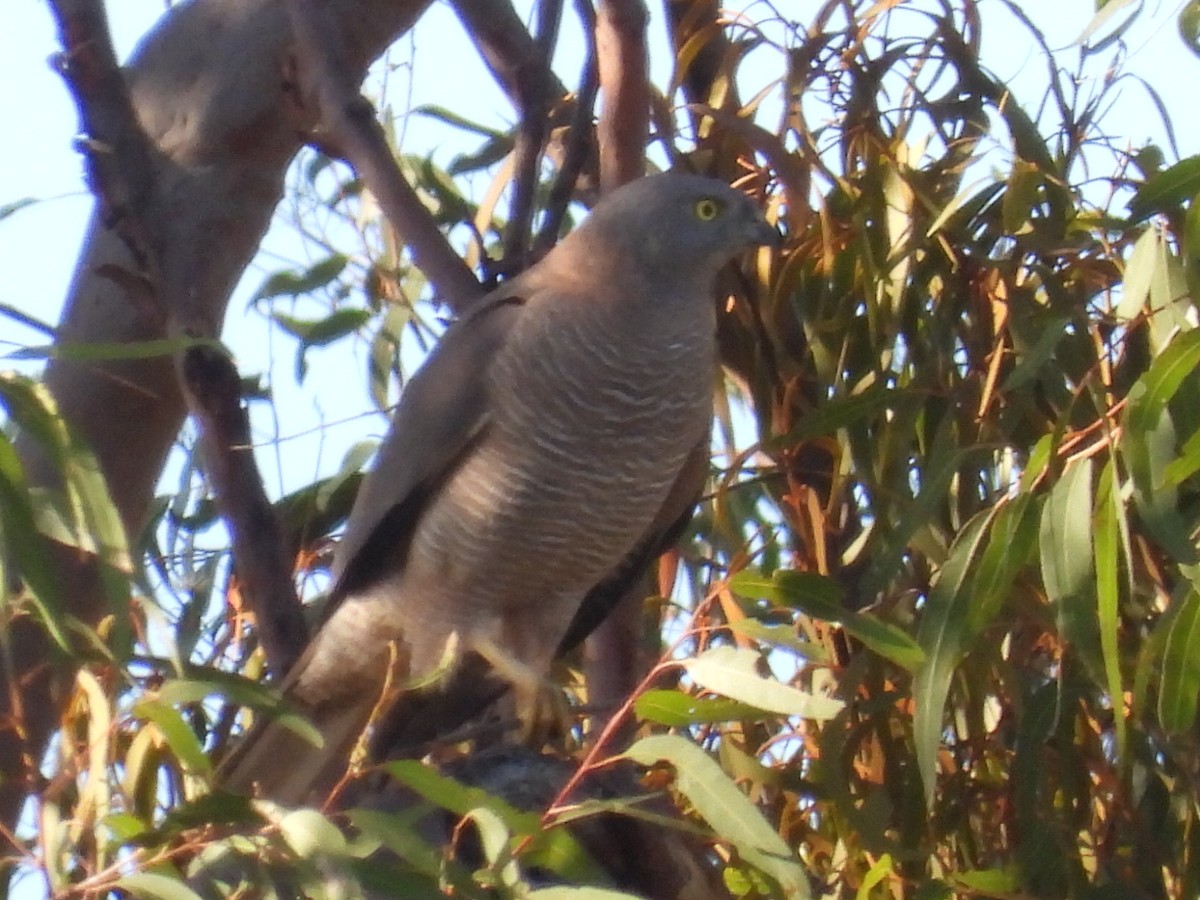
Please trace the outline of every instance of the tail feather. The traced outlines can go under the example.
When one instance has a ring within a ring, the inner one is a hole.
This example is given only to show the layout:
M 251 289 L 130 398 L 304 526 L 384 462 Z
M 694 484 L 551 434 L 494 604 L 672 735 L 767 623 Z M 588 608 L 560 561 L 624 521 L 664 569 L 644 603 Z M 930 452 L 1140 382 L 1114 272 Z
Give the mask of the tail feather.
M 219 779 L 224 787 L 236 793 L 263 796 L 282 804 L 291 806 L 321 802 L 345 772 L 352 749 L 366 725 L 371 709 L 370 704 L 349 704 L 316 712 L 311 716 L 312 722 L 323 738 L 323 744 L 319 749 L 295 732 L 277 721 L 267 721 L 250 729 L 235 752 L 225 761 L 219 772 Z

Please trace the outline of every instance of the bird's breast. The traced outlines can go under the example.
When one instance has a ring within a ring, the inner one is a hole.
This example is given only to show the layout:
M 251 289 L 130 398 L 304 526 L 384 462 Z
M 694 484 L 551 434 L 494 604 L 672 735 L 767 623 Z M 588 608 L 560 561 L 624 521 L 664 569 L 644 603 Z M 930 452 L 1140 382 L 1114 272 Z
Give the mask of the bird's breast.
M 419 557 L 440 567 L 441 578 L 480 612 L 527 607 L 560 598 L 578 598 L 632 549 L 658 511 L 690 451 L 705 437 L 710 424 L 713 356 L 711 333 L 668 335 L 614 325 L 610 332 L 567 320 L 556 328 L 516 336 L 493 366 L 491 413 L 486 437 L 427 512 L 413 546 L 410 566 Z

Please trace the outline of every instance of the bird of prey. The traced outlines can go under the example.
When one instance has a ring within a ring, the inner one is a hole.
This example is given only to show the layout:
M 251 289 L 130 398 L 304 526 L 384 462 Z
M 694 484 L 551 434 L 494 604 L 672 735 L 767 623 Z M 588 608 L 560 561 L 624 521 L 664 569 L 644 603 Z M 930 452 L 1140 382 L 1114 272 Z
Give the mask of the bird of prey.
M 317 749 L 274 721 L 252 731 L 225 769 L 225 784 L 233 790 L 257 790 L 282 803 L 303 802 L 331 785 L 368 722 L 384 721 L 397 692 L 409 726 L 430 734 L 454 728 L 496 697 L 496 684 L 512 685 L 520 710 L 529 711 L 555 655 L 596 627 L 626 582 L 672 539 L 690 515 L 706 471 L 715 368 L 715 278 L 725 264 L 750 246 L 776 243 L 779 236 L 748 197 L 715 179 L 669 172 L 644 178 L 613 191 L 541 261 L 489 294 L 449 328 L 435 350 L 406 386 L 373 469 L 365 479 L 334 557 L 334 581 L 325 620 L 283 684 L 284 695 L 316 724 L 325 744 Z M 404 686 L 441 672 L 442 691 L 405 699 Z

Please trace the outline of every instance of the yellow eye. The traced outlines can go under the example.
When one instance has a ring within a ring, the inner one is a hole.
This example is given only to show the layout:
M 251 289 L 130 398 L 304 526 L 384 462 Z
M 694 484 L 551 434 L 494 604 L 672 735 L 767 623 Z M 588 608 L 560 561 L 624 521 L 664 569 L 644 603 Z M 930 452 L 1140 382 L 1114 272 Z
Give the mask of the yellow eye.
M 694 210 L 696 217 L 702 221 L 707 222 L 712 221 L 717 218 L 721 210 L 721 205 L 715 200 L 711 198 L 704 198 L 699 200 L 695 203 Z

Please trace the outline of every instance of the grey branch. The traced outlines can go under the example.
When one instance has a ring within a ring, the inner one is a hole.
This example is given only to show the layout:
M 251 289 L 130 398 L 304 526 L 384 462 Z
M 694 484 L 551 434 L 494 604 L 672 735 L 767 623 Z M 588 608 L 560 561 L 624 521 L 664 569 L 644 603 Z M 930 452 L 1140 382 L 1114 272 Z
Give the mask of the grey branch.
M 191 410 L 199 425 L 206 473 L 214 488 L 219 508 L 231 533 L 235 569 L 243 596 L 255 617 L 257 632 L 272 670 L 278 678 L 288 671 L 307 643 L 307 627 L 292 582 L 292 561 L 287 555 L 280 526 L 254 461 L 248 418 L 242 403 L 240 378 L 229 356 L 210 347 L 193 347 L 184 353 L 182 372 Z
M 409 248 L 415 262 L 445 302 L 459 312 L 484 293 L 480 283 L 450 245 L 400 171 L 387 144 L 386 137 L 372 106 L 358 91 L 356 74 L 343 49 L 333 44 L 331 36 L 340 33 L 329 18 L 338 14 L 316 0 L 292 0 L 288 8 L 295 35 L 297 69 L 306 96 L 315 98 L 323 136 L 336 146 L 375 196 L 386 218 Z
M 597 129 L 600 158 L 600 181 L 602 194 L 643 175 L 645 170 L 645 149 L 648 133 L 650 96 L 648 77 L 648 51 L 646 37 L 648 14 L 643 0 L 601 0 L 597 11 L 596 28 L 596 45 L 603 102 Z

